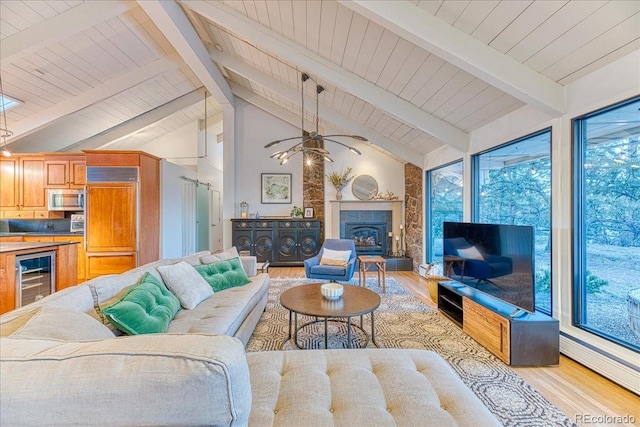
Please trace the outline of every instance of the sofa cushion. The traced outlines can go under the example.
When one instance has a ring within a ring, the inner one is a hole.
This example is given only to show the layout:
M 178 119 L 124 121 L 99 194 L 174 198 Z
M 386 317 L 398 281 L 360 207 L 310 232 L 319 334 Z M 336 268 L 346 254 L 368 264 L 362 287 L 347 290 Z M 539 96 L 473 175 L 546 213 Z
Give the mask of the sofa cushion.
M 233 287 L 245 285 L 250 282 L 248 277 L 241 264 L 239 257 L 227 260 L 214 262 L 209 264 L 205 264 L 194 267 L 204 278 L 214 290 L 216 292 Z
M 379 427 L 427 425 L 434 426 L 497 426 L 501 425 L 482 403 L 440 356 L 433 352 L 424 350 L 382 349 L 348 349 L 314 351 L 277 351 L 250 353 L 246 355 L 249 366 L 253 402 L 248 425 L 293 426 L 317 427 L 330 425 L 351 426 L 375 425 Z
M 118 301 L 110 306 L 102 308 L 102 312 L 112 324 L 122 331 L 130 335 L 150 333 L 163 333 L 167 331 L 169 323 L 174 317 L 180 308 L 180 302 L 156 277 L 149 273 L 145 273 L 135 285 Z
M 320 265 L 341 266 L 346 266 L 350 258 L 351 254 L 351 250 L 347 250 L 343 251 L 327 249 L 323 249 L 322 257 L 320 261 Z
M 169 324 L 168 333 L 200 333 L 229 335 L 234 336 L 245 320 L 265 297 L 269 288 L 269 275 L 264 273 L 253 277 L 249 283 L 243 286 L 231 288 L 223 291 L 217 292 L 209 298 L 204 301 L 193 310 L 181 310 Z
M 194 268 L 191 264 L 182 261 L 176 264 L 161 266 L 157 267 L 167 287 L 180 301 L 183 308 L 188 309 L 192 309 L 214 293 L 212 288 L 208 283 Z
M 90 340 L 115 338 L 114 334 L 104 325 L 94 318 L 84 313 L 70 309 L 53 305 L 47 305 L 38 309 L 36 313 L 19 329 L 10 336 L 16 338 L 52 339 L 73 341 L 78 340 Z
M 107 340 L 74 342 L 5 338 L 0 338 L 0 376 L 1 426 L 130 426 L 134 425 L 147 426 L 246 426 L 251 406 L 251 395 L 248 370 L 243 345 L 233 337 L 191 334 L 181 335 L 154 334 L 133 336 Z

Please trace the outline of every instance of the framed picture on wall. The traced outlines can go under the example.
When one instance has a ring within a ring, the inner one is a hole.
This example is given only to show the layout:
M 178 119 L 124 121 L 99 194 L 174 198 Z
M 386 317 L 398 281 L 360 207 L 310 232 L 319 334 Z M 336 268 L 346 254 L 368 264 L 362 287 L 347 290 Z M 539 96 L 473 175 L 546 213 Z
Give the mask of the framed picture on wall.
M 266 204 L 292 204 L 292 174 L 288 173 L 261 173 L 261 203 Z
M 308 207 L 304 209 L 304 218 L 314 218 L 314 208 L 312 207 Z

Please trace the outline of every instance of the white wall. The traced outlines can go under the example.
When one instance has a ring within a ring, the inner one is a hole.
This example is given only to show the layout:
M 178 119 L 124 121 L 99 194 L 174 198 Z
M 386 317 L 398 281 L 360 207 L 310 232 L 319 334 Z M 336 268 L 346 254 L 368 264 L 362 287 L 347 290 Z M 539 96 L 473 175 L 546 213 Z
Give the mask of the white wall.
M 160 202 L 161 206 L 161 236 L 160 258 L 176 258 L 194 252 L 194 246 L 190 242 L 194 242 L 193 236 L 184 236 L 185 231 L 183 228 L 185 211 L 184 206 L 187 202 L 184 198 L 183 186 L 188 185 L 194 185 L 180 178 L 184 176 L 192 179 L 196 179 L 196 173 L 190 170 L 165 160 L 161 161 L 161 198 Z M 193 211 L 195 214 L 195 205 Z M 195 223 L 195 215 L 193 220 Z
M 237 99 L 236 106 L 236 165 L 236 182 L 235 217 L 239 216 L 239 202 L 246 201 L 249 205 L 249 212 L 256 213 L 265 216 L 288 215 L 294 205 L 301 206 L 303 202 L 302 197 L 302 157 L 299 153 L 284 165 L 280 165 L 278 160 L 269 158 L 270 154 L 279 150 L 289 148 L 292 144 L 288 141 L 267 149 L 263 148 L 265 144 L 273 140 L 286 138 L 300 135 L 300 129 L 293 126 L 252 105 L 241 99 Z M 292 204 L 261 204 L 261 173 L 292 173 Z
M 268 149 L 263 148 L 265 144 L 273 140 L 297 136 L 301 134 L 300 128 L 291 125 L 260 109 L 238 98 L 236 105 L 236 140 L 239 141 L 236 147 L 236 215 L 238 215 L 238 204 L 245 200 L 249 205 L 249 212 L 258 212 L 262 216 L 281 215 L 289 215 L 292 206 L 303 206 L 302 155 L 298 154 L 284 165 L 280 165 L 278 160 L 268 158 L 272 153 L 290 147 L 298 141 L 284 142 Z M 340 145 L 325 141 L 325 148 L 329 150 L 335 163 L 325 162 L 325 172 L 342 171 L 351 165 L 354 175 L 367 174 L 375 177 L 378 182 L 380 192 L 390 191 L 399 196 L 400 200 L 404 200 L 404 165 L 361 142 L 342 137 L 339 140 L 355 147 L 362 152 L 361 156 L 356 155 Z M 261 173 L 292 173 L 292 204 L 261 204 Z M 326 189 L 325 195 L 326 201 L 335 199 L 335 190 L 325 181 Z M 348 186 L 343 192 L 343 200 L 356 200 Z M 341 134 L 345 132 L 329 128 L 324 130 L 325 134 Z M 328 202 L 324 204 L 328 210 Z
M 552 256 L 554 316 L 560 320 L 562 352 L 630 389 L 640 392 L 640 373 L 626 365 L 638 366 L 638 355 L 632 351 L 573 326 L 571 321 L 572 313 L 572 224 L 571 211 L 572 181 L 571 120 L 576 117 L 621 101 L 640 94 L 640 52 L 636 51 L 565 87 L 568 108 L 566 114 L 559 118 L 553 118 L 530 107 L 524 107 L 471 133 L 470 151 L 464 154 L 452 149 L 439 149 L 426 156 L 425 161 L 426 169 L 431 169 L 461 158 L 465 159 L 465 219 L 470 219 L 470 155 L 548 127 L 552 127 Z M 601 349 L 600 353 L 590 348 Z M 615 357 L 623 362 L 615 362 Z
M 185 166 L 195 170 L 197 162 L 198 150 L 198 122 L 194 121 L 163 136 L 155 140 L 140 146 L 138 149 L 161 158 L 170 160 L 171 162 Z

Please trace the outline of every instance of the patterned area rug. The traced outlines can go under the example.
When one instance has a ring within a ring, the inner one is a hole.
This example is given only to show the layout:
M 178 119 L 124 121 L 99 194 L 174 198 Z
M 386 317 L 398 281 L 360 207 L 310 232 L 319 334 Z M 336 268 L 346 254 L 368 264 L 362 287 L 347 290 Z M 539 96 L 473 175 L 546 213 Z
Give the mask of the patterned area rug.
M 428 349 L 437 352 L 448 362 L 464 382 L 482 401 L 503 425 L 528 427 L 545 426 L 576 426 L 563 412 L 548 401 L 506 365 L 465 334 L 455 325 L 421 302 L 392 278 L 387 278 L 387 294 L 382 294 L 375 278 L 367 279 L 367 287 L 381 294 L 382 303 L 375 313 L 375 338 L 379 347 Z M 289 312 L 279 304 L 279 296 L 292 286 L 318 282 L 304 279 L 271 279 L 267 307 L 247 346 L 247 352 L 256 351 L 288 350 L 296 348 L 288 339 Z M 320 323 L 303 329 L 299 337 L 299 343 L 312 348 L 324 348 L 324 326 Z M 329 348 L 347 347 L 345 323 L 331 322 Z M 356 330 L 353 341 L 356 346 L 362 342 L 363 335 Z M 370 317 L 365 315 L 364 330 L 370 331 Z M 299 315 L 299 323 L 314 320 Z M 348 283 L 357 285 L 357 278 Z M 359 319 L 351 321 L 359 325 Z M 368 347 L 375 347 L 369 342 Z

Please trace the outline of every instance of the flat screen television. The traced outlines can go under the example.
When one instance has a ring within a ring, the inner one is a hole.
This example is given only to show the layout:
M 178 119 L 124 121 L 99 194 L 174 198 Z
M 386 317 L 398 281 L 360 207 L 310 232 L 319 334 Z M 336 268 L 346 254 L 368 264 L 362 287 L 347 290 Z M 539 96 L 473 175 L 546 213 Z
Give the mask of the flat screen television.
M 534 229 L 530 226 L 453 222 L 443 222 L 443 263 L 446 276 L 500 299 L 523 310 L 533 313 L 535 308 Z

